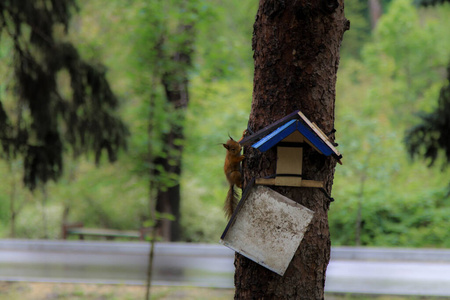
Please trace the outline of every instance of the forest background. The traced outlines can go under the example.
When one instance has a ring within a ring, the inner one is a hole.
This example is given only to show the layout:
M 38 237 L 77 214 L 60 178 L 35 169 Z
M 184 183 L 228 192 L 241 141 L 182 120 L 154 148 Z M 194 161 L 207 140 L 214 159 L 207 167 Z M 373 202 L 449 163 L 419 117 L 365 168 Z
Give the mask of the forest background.
M 366 1 L 347 0 L 345 4 L 346 16 L 351 22 L 351 30 L 344 35 L 338 74 L 336 104 L 336 137 L 344 164 L 336 168 L 332 195 L 336 201 L 330 205 L 329 218 L 332 245 L 400 246 L 405 247 L 450 247 L 450 220 L 449 169 L 428 168 L 427 162 L 410 160 L 404 141 L 406 131 L 420 122 L 418 112 L 431 112 L 436 108 L 439 91 L 446 82 L 446 70 L 450 57 L 450 40 L 448 36 L 450 4 L 434 7 L 419 7 L 409 0 L 382 1 L 383 13 L 373 29 Z M 172 0 L 159 7 L 156 1 L 79 0 L 79 11 L 72 19 L 68 38 L 74 42 L 84 59 L 93 63 L 100 62 L 106 66 L 108 79 L 121 104 L 119 113 L 131 131 L 127 151 L 120 154 L 117 162 L 110 164 L 104 158 L 96 168 L 93 154 L 77 158 L 67 155 L 63 177 L 31 192 L 23 186 L 23 163 L 19 158 L 0 161 L 0 237 L 60 239 L 62 222 L 83 222 L 86 227 L 99 227 L 119 229 L 139 229 L 150 216 L 148 205 L 148 175 L 146 171 L 146 153 L 149 142 L 154 149 L 162 149 L 159 139 L 147 140 L 150 95 L 164 94 L 152 84 L 152 74 L 156 67 L 149 58 L 154 47 L 156 28 L 152 25 L 156 15 L 170 26 L 184 11 Z M 253 89 L 253 66 L 251 39 L 257 2 L 248 0 L 196 0 L 196 13 L 188 16 L 196 25 L 193 65 L 189 72 L 190 100 L 183 123 L 185 136 L 181 178 L 181 213 L 182 237 L 183 241 L 217 243 L 226 223 L 222 208 L 228 187 L 222 170 L 225 152 L 221 144 L 227 140 L 228 134 L 238 139 L 247 125 Z M 11 49 L 2 36 L 0 52 L 0 95 L 5 109 L 13 110 L 15 101 L 11 88 Z M 159 132 L 165 133 L 171 116 L 163 105 L 153 106 L 153 123 Z M 62 76 L 59 83 L 63 94 L 69 82 Z M 11 221 L 12 212 L 15 216 L 14 228 Z

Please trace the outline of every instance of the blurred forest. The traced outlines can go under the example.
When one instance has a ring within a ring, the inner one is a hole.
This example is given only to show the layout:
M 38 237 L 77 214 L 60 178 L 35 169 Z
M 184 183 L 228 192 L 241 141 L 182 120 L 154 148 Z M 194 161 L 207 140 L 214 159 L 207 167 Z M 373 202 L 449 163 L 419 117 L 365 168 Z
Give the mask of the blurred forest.
M 127 150 L 119 153 L 117 161 L 111 164 L 103 156 L 96 167 L 94 153 L 78 156 L 65 154 L 62 178 L 30 191 L 24 185 L 24 161 L 18 156 L 14 158 L 1 154 L 0 167 L 0 237 L 60 239 L 62 222 L 83 222 L 85 226 L 121 229 L 137 229 L 147 224 L 151 214 L 149 207 L 149 182 L 156 182 L 167 189 L 181 181 L 181 239 L 190 242 L 217 242 L 226 224 L 222 208 L 228 187 L 222 170 L 225 152 L 221 144 L 227 140 L 228 134 L 238 139 L 246 127 L 252 98 L 253 70 L 251 39 L 258 1 L 242 0 L 194 0 L 186 7 L 176 0 L 164 1 L 78 0 L 79 11 L 74 12 L 69 25 L 67 39 L 74 43 L 84 61 L 106 65 L 106 77 L 119 102 L 119 114 L 130 132 Z M 374 20 L 367 4 L 374 1 L 345 0 L 346 17 L 351 21 L 351 29 L 344 35 L 338 76 L 336 106 L 336 140 L 343 155 L 343 165 L 336 168 L 329 217 L 332 245 L 398 246 L 407 247 L 450 247 L 450 170 L 437 167 L 429 168 L 425 160 L 411 160 L 404 141 L 408 129 L 420 123 L 419 112 L 429 113 L 437 108 L 440 89 L 448 83 L 446 69 L 450 59 L 450 40 L 447 35 L 450 24 L 450 4 L 422 7 L 409 0 L 381 1 L 381 15 Z M 195 34 L 189 31 L 191 64 L 184 70 L 189 82 L 189 101 L 186 111 L 182 115 L 166 103 L 164 87 L 158 80 L 163 71 L 177 67 L 174 61 L 161 59 L 161 52 L 169 53 L 175 45 L 186 44 L 186 34 L 178 34 L 180 20 L 193 26 Z M 15 112 L 12 45 L 4 32 L 0 38 L 0 99 L 6 112 Z M 174 142 L 183 146 L 181 176 L 157 170 L 149 173 L 153 165 L 149 156 L 171 157 L 171 149 L 165 148 L 163 136 L 169 132 L 173 124 L 184 127 L 184 138 Z M 57 80 L 62 94 L 70 92 L 70 83 L 63 76 Z M 161 32 L 165 33 L 165 41 L 161 40 Z M 12 214 L 15 220 L 12 228 Z

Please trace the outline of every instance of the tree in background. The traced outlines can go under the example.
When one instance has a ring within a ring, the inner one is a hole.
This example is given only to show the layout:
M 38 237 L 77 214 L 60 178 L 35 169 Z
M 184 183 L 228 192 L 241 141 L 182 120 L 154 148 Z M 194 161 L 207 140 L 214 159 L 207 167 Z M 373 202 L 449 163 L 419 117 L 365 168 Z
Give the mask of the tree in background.
M 172 179 L 172 183 L 165 185 L 157 185 L 158 189 L 156 199 L 156 208 L 159 213 L 164 214 L 171 214 L 174 218 L 172 219 L 162 218 L 158 227 L 164 239 L 174 241 L 180 240 L 181 233 L 180 218 L 180 203 L 181 199 L 180 190 L 180 179 L 182 168 L 182 154 L 185 137 L 184 132 L 184 127 L 185 113 L 189 100 L 189 93 L 188 89 L 189 81 L 188 72 L 192 65 L 192 59 L 195 35 L 195 20 L 191 19 L 180 18 L 175 35 L 179 38 L 174 48 L 169 50 L 165 44 L 170 34 L 166 31 L 165 35 L 159 37 L 162 41 L 156 47 L 161 60 L 165 60 L 167 64 L 161 71 L 160 78 L 164 91 L 169 110 L 173 115 L 171 119 L 170 129 L 166 132 L 162 134 L 162 143 L 165 150 L 154 158 L 153 163 L 155 168 L 153 172 L 156 177 L 164 176 Z M 193 7 L 187 8 L 186 1 L 182 1 L 181 8 L 188 11 L 188 13 L 195 13 Z
M 413 158 L 420 157 L 429 160 L 429 167 L 433 166 L 438 159 L 438 158 L 442 158 L 442 167 L 445 167 L 450 164 L 450 83 L 450 75 L 446 75 L 448 76 L 447 83 L 440 91 L 437 108 L 430 113 L 421 113 L 420 116 L 422 122 L 421 123 L 410 128 L 406 136 L 406 142 L 410 154 Z M 446 72 L 450 74 L 450 66 Z
M 144 151 L 148 151 L 150 156 L 148 164 L 149 168 L 151 189 L 155 190 L 158 232 L 164 240 L 179 240 L 181 232 L 180 219 L 180 177 L 182 169 L 182 155 L 185 137 L 184 132 L 185 114 L 189 99 L 189 72 L 192 68 L 192 59 L 196 34 L 196 25 L 199 15 L 198 11 L 201 1 L 193 1 L 178 0 L 174 1 L 154 1 L 150 3 L 142 3 L 139 21 L 140 25 L 137 34 L 138 39 L 135 45 L 139 68 L 148 68 L 142 73 L 148 73 L 137 84 L 139 94 L 148 96 L 148 119 L 149 123 L 148 134 L 149 147 Z
M 252 131 L 256 131 L 297 109 L 301 110 L 310 120 L 317 123 L 325 132 L 330 132 L 334 129 L 335 95 L 336 75 L 339 63 L 339 51 L 344 32 L 349 28 L 349 23 L 344 16 L 344 1 L 318 1 L 314 2 L 261 0 L 254 26 L 253 46 L 255 65 L 253 100 L 248 126 Z M 275 190 L 314 211 L 315 215 L 299 247 L 284 276 L 280 276 L 237 253 L 235 258 L 236 271 L 235 275 L 236 299 L 324 299 L 325 274 L 330 257 L 330 239 L 327 214 L 331 200 L 317 189 L 311 189 L 288 187 L 276 187 Z M 331 193 L 335 164 L 334 160 L 320 157 L 311 149 L 304 149 L 304 177 L 324 181 L 327 192 Z M 260 155 L 250 148 L 246 147 L 245 152 L 244 171 L 245 185 L 253 178 L 275 173 L 276 152 L 272 150 Z
M 152 175 L 152 181 L 162 187 L 173 185 L 178 181 L 181 187 L 181 217 L 174 220 L 175 213 L 157 215 L 158 219 L 169 217 L 165 222 L 174 225 L 178 220 L 182 222 L 182 240 L 217 242 L 217 236 L 225 224 L 225 218 L 221 218 L 221 209 L 217 203 L 222 201 L 220 196 L 223 180 L 220 168 L 215 168 L 216 163 L 221 164 L 223 157 L 221 142 L 229 133 L 233 136 L 240 134 L 247 121 L 250 104 L 247 100 L 251 95 L 251 67 L 253 63 L 251 48 L 252 23 L 254 18 L 249 11 L 256 11 L 257 4 L 252 1 L 243 2 L 238 0 L 222 1 L 189 1 L 187 9 L 179 5 L 182 1 L 135 1 L 131 2 L 102 0 L 98 1 L 80 1 L 80 17 L 75 18 L 71 33 L 84 57 L 101 58 L 108 66 L 108 77 L 121 97 L 127 97 L 127 106 L 122 107 L 121 114 L 129 126 L 131 134 L 127 156 L 120 160 L 121 176 L 137 176 L 141 182 L 147 182 L 150 170 L 159 176 Z M 184 37 L 182 32 L 176 28 L 181 21 L 195 23 L 194 29 L 192 64 L 187 73 L 189 81 L 189 108 L 176 111 L 168 101 L 161 79 L 164 69 L 182 67 L 179 63 L 171 62 L 170 56 Z M 164 145 L 163 134 L 168 133 L 173 123 L 177 126 L 182 126 L 185 139 L 182 143 L 182 177 L 161 168 L 148 158 L 148 145 L 152 148 L 152 157 L 177 153 Z M 140 212 L 134 219 L 136 224 L 148 219 L 148 211 L 140 208 Z M 113 210 L 105 199 L 101 207 L 104 211 Z M 149 201 L 131 196 L 133 203 L 144 203 Z M 153 129 L 149 140 L 147 127 L 149 120 Z M 132 170 L 131 174 L 124 171 L 127 167 Z M 164 42 L 161 46 L 160 36 L 164 36 Z M 94 172 L 102 172 L 107 169 L 103 168 Z M 141 190 L 149 190 L 140 184 Z M 86 223 L 90 223 L 85 217 L 81 216 Z M 119 220 L 117 214 L 112 221 Z M 152 222 L 145 222 L 147 227 Z M 236 11 L 238 5 L 242 10 Z
M 419 116 L 422 122 L 410 128 L 407 132 L 405 140 L 409 152 L 412 158 L 421 157 L 429 161 L 429 167 L 433 166 L 438 159 L 442 158 L 442 167 L 444 168 L 450 165 L 450 63 L 447 69 L 447 79 L 445 84 L 442 88 L 440 92 L 436 109 L 429 113 L 421 113 Z M 422 0 L 418 3 L 424 6 L 440 4 L 450 1 L 446 0 Z
M 24 183 L 31 189 L 50 180 L 56 180 L 61 176 L 63 169 L 63 153 L 71 149 L 74 155 L 89 151 L 94 151 L 97 164 L 104 149 L 107 153 L 110 161 L 114 161 L 120 148 L 125 148 L 126 143 L 127 129 L 114 112 L 118 105 L 118 101 L 105 78 L 105 67 L 88 63 L 82 59 L 74 45 L 64 39 L 71 15 L 76 9 L 75 1 L 69 0 L 60 1 L 40 0 L 29 1 L 5 0 L 0 5 L 0 29 L 3 36 L 8 38 L 2 43 L 10 43 L 13 54 L 13 63 L 14 85 L 10 87 L 14 92 L 15 106 L 9 109 L 0 102 L 0 137 L 4 158 L 22 157 L 24 162 Z M 67 81 L 70 85 L 70 90 L 61 90 L 60 81 Z
M 4 99 L 0 99 L 0 129 L 1 157 L 7 159 L 12 166 L 12 160 L 23 160 L 23 182 L 31 191 L 39 185 L 42 189 L 44 206 L 48 195 L 45 185 L 50 179 L 56 181 L 63 173 L 64 153 L 70 153 L 75 157 L 83 153 L 94 151 L 97 165 L 104 149 L 110 161 L 115 161 L 120 148 L 125 148 L 128 131 L 124 124 L 115 114 L 118 102 L 105 77 L 106 70 L 102 65 L 89 63 L 82 59 L 74 45 L 66 39 L 71 16 L 77 8 L 74 0 L 57 1 L 43 0 L 25 1 L 7 0 L 0 3 L 0 31 L 3 49 L 10 49 L 8 68 L 13 77 L 2 85 Z M 11 178 L 10 209 L 11 236 L 15 236 L 15 220 L 24 203 L 17 203 L 15 180 L 13 173 Z M 47 216 L 43 209 L 44 236 L 47 237 Z
M 345 201 L 336 201 L 334 210 L 330 215 L 331 234 L 335 245 L 369 245 L 384 246 L 437 247 L 445 244 L 448 237 L 446 231 L 437 229 L 449 221 L 442 218 L 447 202 L 442 184 L 447 174 L 436 174 L 419 163 L 412 163 L 406 152 L 403 141 L 405 130 L 417 122 L 413 112 L 421 110 L 430 111 L 443 83 L 442 76 L 448 61 L 448 10 L 416 8 L 410 1 L 396 0 L 390 3 L 381 17 L 370 41 L 363 46 L 361 61 L 346 60 L 339 72 L 337 104 L 338 120 L 337 128 L 347 128 L 346 133 L 339 138 L 341 150 L 352 158 L 345 161 L 345 168 L 338 168 L 334 187 L 334 196 Z
M 379 0 L 368 0 L 368 4 L 369 12 L 371 27 L 373 30 L 376 26 L 378 21 L 381 16 L 382 12 L 382 8 L 381 1 Z

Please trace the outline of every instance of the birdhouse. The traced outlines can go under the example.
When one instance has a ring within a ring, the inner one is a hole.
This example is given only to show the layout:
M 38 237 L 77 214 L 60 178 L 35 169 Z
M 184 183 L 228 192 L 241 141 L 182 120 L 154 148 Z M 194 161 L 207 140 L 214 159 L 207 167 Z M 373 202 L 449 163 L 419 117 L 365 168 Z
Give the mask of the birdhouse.
M 283 186 L 309 187 L 324 188 L 323 182 L 305 179 L 302 172 L 303 160 L 303 148 L 309 147 L 326 156 L 333 156 L 339 163 L 342 156 L 328 137 L 318 126 L 306 118 L 306 117 L 300 110 L 295 112 L 240 141 L 242 145 L 250 145 L 261 152 L 265 152 L 275 146 L 277 150 L 277 155 L 276 174 L 270 178 L 260 178 L 256 179 L 256 184 Z
M 308 120 L 300 111 L 296 111 L 263 129 L 241 140 L 240 145 L 248 145 L 264 153 L 275 146 L 277 153 L 276 174 L 265 178 L 252 179 L 245 187 L 240 201 L 222 235 L 220 242 L 226 246 L 247 257 L 261 265 L 283 276 L 300 244 L 307 229 L 314 215 L 313 211 L 267 187 L 267 185 L 319 188 L 332 200 L 325 190 L 323 182 L 303 178 L 303 151 L 306 147 L 310 147 L 322 155 L 334 157 L 339 163 L 342 157 L 326 134 L 319 129 L 317 125 Z

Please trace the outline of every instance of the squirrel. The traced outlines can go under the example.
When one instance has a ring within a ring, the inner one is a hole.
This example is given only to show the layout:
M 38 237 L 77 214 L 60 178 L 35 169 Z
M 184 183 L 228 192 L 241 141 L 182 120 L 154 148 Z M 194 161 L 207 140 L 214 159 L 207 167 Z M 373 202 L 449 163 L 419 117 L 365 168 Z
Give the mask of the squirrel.
M 241 150 L 241 146 L 238 141 L 234 141 L 229 135 L 230 139 L 223 145 L 227 150 L 224 166 L 224 172 L 226 176 L 227 180 L 229 184 L 229 188 L 226 199 L 224 207 L 225 214 L 228 219 L 230 219 L 232 215 L 237 204 L 238 200 L 234 191 L 235 184 L 237 187 L 242 189 L 242 175 L 240 169 L 240 162 L 244 160 L 245 156 L 240 154 Z

